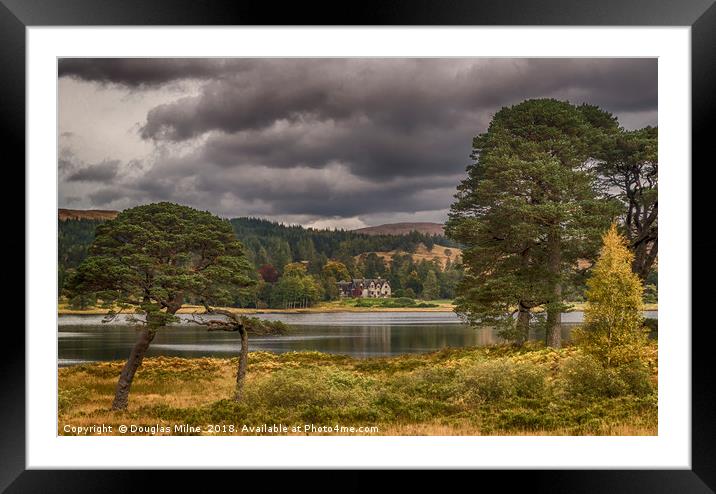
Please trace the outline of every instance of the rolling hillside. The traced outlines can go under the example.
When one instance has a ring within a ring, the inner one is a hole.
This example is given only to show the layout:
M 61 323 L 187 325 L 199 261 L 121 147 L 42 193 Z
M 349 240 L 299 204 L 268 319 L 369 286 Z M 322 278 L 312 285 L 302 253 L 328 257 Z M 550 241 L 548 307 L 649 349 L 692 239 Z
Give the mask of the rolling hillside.
M 63 221 L 72 219 L 75 220 L 80 220 L 84 219 L 91 220 L 104 220 L 113 219 L 118 215 L 118 211 L 106 210 L 84 210 L 64 209 L 60 208 L 58 211 L 58 220 Z
M 394 223 L 368 227 L 352 230 L 352 232 L 370 235 L 406 235 L 414 231 L 428 235 L 444 235 L 444 227 L 441 223 L 421 222 L 413 222 L 411 223 Z
M 378 252 L 373 252 L 385 261 L 386 265 L 389 265 L 394 254 L 410 254 L 415 262 L 428 261 L 438 261 L 442 269 L 444 269 L 448 260 L 454 262 L 461 259 L 462 253 L 461 249 L 454 247 L 447 247 L 435 244 L 430 251 L 424 244 L 420 243 L 414 251 L 409 253 L 401 250 L 397 250 Z M 356 261 L 370 253 L 365 253 L 355 256 Z

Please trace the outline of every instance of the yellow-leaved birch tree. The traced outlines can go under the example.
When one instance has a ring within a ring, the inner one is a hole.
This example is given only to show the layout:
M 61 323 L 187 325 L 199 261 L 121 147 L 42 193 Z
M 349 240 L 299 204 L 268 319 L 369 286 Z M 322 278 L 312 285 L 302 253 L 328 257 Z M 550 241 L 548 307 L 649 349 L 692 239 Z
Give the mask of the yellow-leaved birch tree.
M 590 278 L 587 282 L 587 301 L 584 313 L 585 321 L 583 327 L 578 330 L 575 338 L 585 353 L 594 356 L 606 367 L 614 367 L 640 360 L 647 342 L 647 335 L 644 325 L 642 296 L 643 292 L 642 282 L 638 275 L 632 272 L 633 253 L 627 247 L 626 239 L 619 234 L 614 223 L 603 237 L 603 246 Z

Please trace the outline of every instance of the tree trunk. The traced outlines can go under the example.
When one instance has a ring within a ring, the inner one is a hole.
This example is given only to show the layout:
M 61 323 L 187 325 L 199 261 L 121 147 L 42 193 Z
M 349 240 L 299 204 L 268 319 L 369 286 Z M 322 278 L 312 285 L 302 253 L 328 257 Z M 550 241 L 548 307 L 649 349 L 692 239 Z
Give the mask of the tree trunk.
M 550 347 L 559 348 L 561 347 L 561 311 L 558 309 L 548 309 L 547 320 L 547 324 L 546 345 Z
M 239 329 L 241 340 L 241 348 L 239 358 L 239 363 L 237 372 L 235 394 L 234 400 L 239 403 L 242 398 L 245 377 L 247 369 L 248 353 L 248 333 L 242 323 L 239 327 Z
M 645 281 L 649 274 L 656 259 L 658 248 L 658 239 L 653 239 L 655 240 L 642 242 L 633 248 L 634 254 L 634 259 L 632 265 L 632 271 L 638 275 L 642 281 Z
M 241 346 L 239 356 L 239 360 L 236 377 L 236 381 L 234 397 L 234 401 L 240 402 L 242 398 L 245 376 L 247 371 L 249 346 L 248 341 L 248 331 L 242 322 L 240 317 L 230 311 L 222 309 L 213 309 L 206 304 L 204 304 L 208 314 L 220 314 L 225 316 L 230 321 L 225 323 L 221 323 L 214 321 L 209 323 L 209 331 L 217 330 L 232 331 L 238 331 L 240 335 Z
M 549 269 L 551 280 L 551 285 L 550 302 L 547 306 L 546 346 L 558 348 L 561 346 L 561 311 L 562 295 L 561 272 L 561 240 L 558 231 L 551 231 L 547 239 L 549 256 Z
M 123 410 L 127 408 L 128 404 L 128 397 L 135 373 L 141 364 L 148 348 L 156 333 L 156 330 L 151 330 L 145 327 L 140 331 L 136 342 L 125 365 L 122 370 L 116 387 L 115 396 L 112 406 L 112 410 Z
M 523 300 L 518 301 L 518 315 L 517 319 L 518 337 L 515 342 L 517 346 L 522 346 L 528 340 L 529 336 L 530 308 L 529 304 Z M 521 267 L 526 273 L 529 268 L 530 256 L 530 248 L 528 247 L 522 251 L 520 255 L 521 259 Z
M 647 245 L 646 242 L 642 242 L 633 247 L 633 251 L 634 257 L 632 263 L 632 272 L 633 272 L 640 276 L 641 279 L 644 280 L 643 275 L 643 270 L 644 262 L 646 255 L 646 249 Z
M 152 317 L 152 314 L 147 314 L 146 322 L 147 324 L 140 332 L 136 342 L 125 365 L 122 370 L 116 387 L 115 396 L 112 407 L 113 410 L 123 410 L 127 408 L 128 404 L 128 397 L 135 373 L 141 364 L 148 348 L 155 336 L 157 330 L 163 323 L 157 319 Z M 167 305 L 167 314 L 173 315 L 182 307 L 184 295 L 182 291 L 173 295 L 171 300 Z
M 528 340 L 529 336 L 529 332 L 530 312 L 528 308 L 524 306 L 520 301 L 517 322 L 518 331 L 519 335 L 516 341 L 517 346 L 522 346 Z

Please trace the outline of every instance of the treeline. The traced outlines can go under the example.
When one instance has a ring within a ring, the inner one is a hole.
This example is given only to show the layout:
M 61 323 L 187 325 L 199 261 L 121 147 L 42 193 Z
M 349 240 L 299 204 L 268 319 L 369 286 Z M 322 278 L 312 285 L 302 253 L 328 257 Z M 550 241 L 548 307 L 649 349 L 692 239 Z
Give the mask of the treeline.
M 58 286 L 59 294 L 61 294 L 67 278 L 67 274 L 72 270 L 77 268 L 82 261 L 87 257 L 89 247 L 95 237 L 95 231 L 97 226 L 103 222 L 103 220 L 73 219 L 58 222 Z
M 438 262 L 423 260 L 416 262 L 409 253 L 393 255 L 389 263 L 374 253 L 360 256 L 350 267 L 338 260 L 328 260 L 318 273 L 311 273 L 310 262 L 295 262 L 285 265 L 282 274 L 272 264 L 264 264 L 258 268 L 255 284 L 242 290 L 236 305 L 241 307 L 262 308 L 297 308 L 308 307 L 320 301 L 336 300 L 340 298 L 337 282 L 354 278 L 385 278 L 391 283 L 392 297 L 415 299 L 452 299 L 455 295 L 457 286 L 464 275 L 463 266 L 459 260 L 447 261 L 444 267 Z
M 297 307 L 308 306 L 322 300 L 334 300 L 338 298 L 337 281 L 359 278 L 385 278 L 390 281 L 394 296 L 401 297 L 433 299 L 454 297 L 457 284 L 463 276 L 463 269 L 459 259 L 450 259 L 444 267 L 438 261 L 425 261 L 415 262 L 411 255 L 421 243 L 430 250 L 436 245 L 459 247 L 457 243 L 443 236 L 415 232 L 405 235 L 368 235 L 342 230 L 321 230 L 286 225 L 255 218 L 234 218 L 230 222 L 238 238 L 244 245 L 247 256 L 255 268 L 255 286 L 243 290 L 237 305 L 245 307 Z M 97 227 L 103 220 L 83 220 L 59 221 L 58 264 L 59 289 L 61 294 L 68 272 L 76 268 L 87 255 Z M 400 251 L 387 262 L 375 252 Z
M 415 231 L 405 235 L 369 235 L 343 230 L 321 230 L 296 226 L 288 226 L 278 223 L 256 218 L 235 218 L 230 221 L 237 235 L 247 249 L 247 254 L 257 267 L 268 264 L 273 266 L 282 274 L 284 266 L 292 262 L 309 261 L 309 273 L 318 274 L 329 259 L 338 259 L 351 269 L 352 257 L 369 252 L 398 250 L 413 253 L 419 244 L 424 244 L 430 251 L 435 244 L 451 247 L 460 247 L 456 242 L 441 235 L 429 235 Z

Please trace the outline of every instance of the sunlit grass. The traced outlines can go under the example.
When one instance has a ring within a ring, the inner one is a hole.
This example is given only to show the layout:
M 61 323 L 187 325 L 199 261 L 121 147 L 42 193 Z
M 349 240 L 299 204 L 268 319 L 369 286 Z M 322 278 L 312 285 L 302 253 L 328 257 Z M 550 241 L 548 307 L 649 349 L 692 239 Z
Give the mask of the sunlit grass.
M 381 435 L 657 435 L 657 345 L 653 342 L 649 348 L 647 384 L 619 388 L 616 394 L 601 387 L 586 391 L 571 384 L 568 369 L 582 356 L 574 346 L 558 350 L 541 348 L 536 343 L 522 350 L 506 346 L 448 349 L 425 355 L 408 355 L 364 360 L 315 352 L 285 353 L 251 352 L 244 399 L 239 405 L 230 400 L 234 389 L 237 359 L 155 357 L 146 359 L 136 376 L 127 412 L 110 411 L 116 380 L 123 361 L 87 364 L 59 369 L 59 434 L 63 434 L 63 425 L 105 425 L 136 424 L 234 424 L 239 435 L 241 426 L 259 424 L 377 426 Z M 596 379 L 604 376 L 587 374 L 579 378 Z

